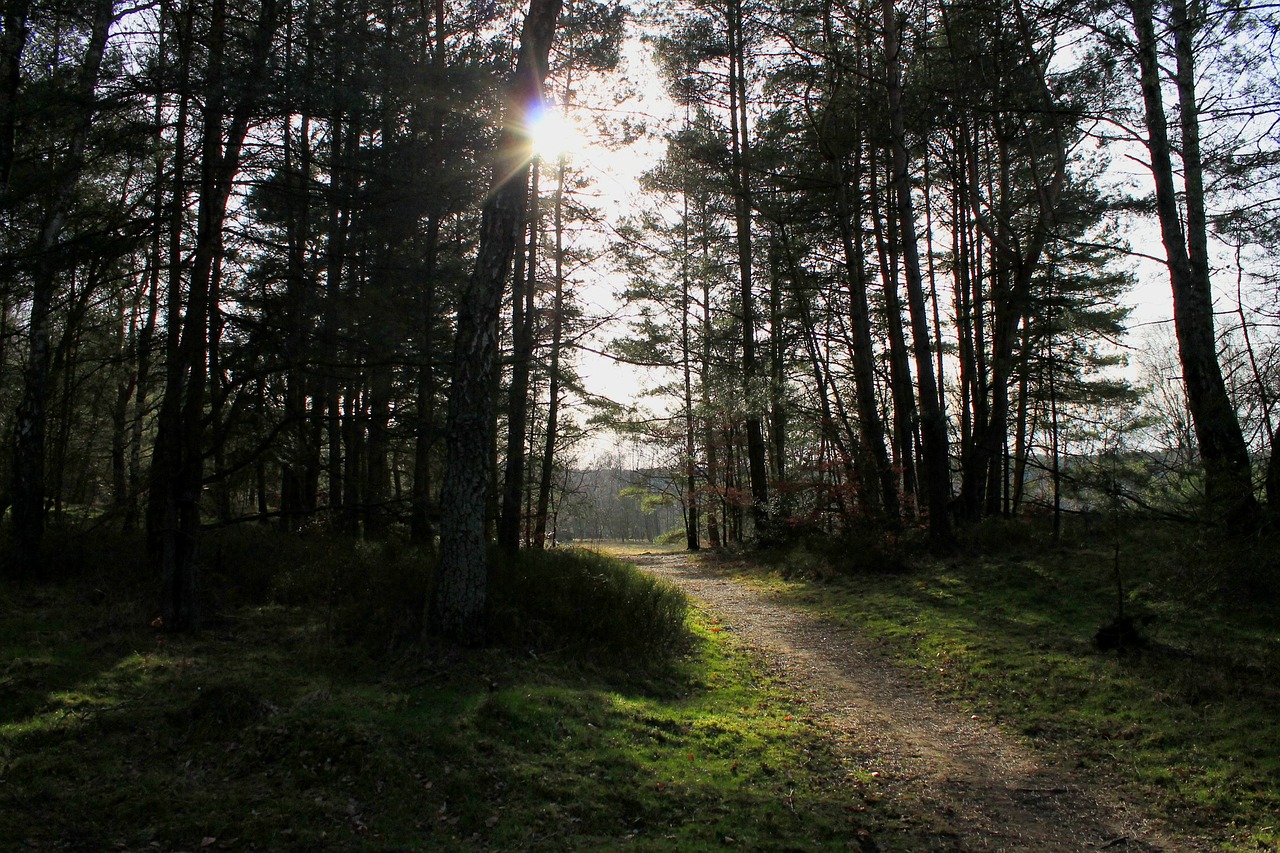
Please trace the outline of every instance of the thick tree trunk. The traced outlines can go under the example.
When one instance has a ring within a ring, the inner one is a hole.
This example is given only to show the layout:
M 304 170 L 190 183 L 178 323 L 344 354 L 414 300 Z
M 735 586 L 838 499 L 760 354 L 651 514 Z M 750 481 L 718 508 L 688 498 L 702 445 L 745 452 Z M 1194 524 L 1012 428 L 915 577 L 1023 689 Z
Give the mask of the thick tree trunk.
M 1182 0 L 1172 0 L 1176 69 L 1175 74 L 1182 128 L 1181 157 L 1186 205 L 1185 230 L 1179 205 L 1162 90 L 1153 0 L 1128 0 L 1137 39 L 1137 53 L 1147 129 L 1146 143 L 1156 191 L 1156 207 L 1170 274 L 1176 332 L 1188 404 L 1205 473 L 1205 493 L 1211 514 L 1236 528 L 1250 525 L 1257 512 L 1249 455 L 1234 405 L 1228 395 L 1218 359 L 1207 245 L 1207 231 L 1192 48 L 1193 31 Z
M 442 523 L 440 559 L 427 621 L 429 629 L 450 640 L 471 645 L 483 642 L 487 578 L 486 539 L 486 489 L 489 479 L 489 452 L 494 432 L 494 366 L 497 349 L 497 323 L 523 210 L 528 177 L 528 145 L 517 132 L 522 112 L 540 100 L 561 0 L 531 0 L 521 36 L 521 51 L 510 93 L 495 165 L 495 185 L 483 209 L 479 249 L 473 271 L 460 299 L 447 425 L 448 458 L 442 489 Z

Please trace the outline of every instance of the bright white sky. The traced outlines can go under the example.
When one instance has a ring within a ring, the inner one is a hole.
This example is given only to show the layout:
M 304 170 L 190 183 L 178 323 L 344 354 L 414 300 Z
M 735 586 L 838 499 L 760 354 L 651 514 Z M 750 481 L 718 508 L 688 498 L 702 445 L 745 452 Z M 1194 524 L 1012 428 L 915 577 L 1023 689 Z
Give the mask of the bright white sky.
M 591 200 L 612 224 L 636 210 L 639 193 L 638 178 L 659 161 L 667 148 L 663 135 L 675 108 L 662 86 L 647 48 L 634 33 L 625 43 L 622 67 L 608 79 L 580 86 L 570 125 L 570 160 L 590 181 Z M 578 355 L 578 368 L 588 392 L 626 404 L 635 403 L 649 382 L 642 369 L 616 362 L 585 350 Z M 614 314 L 625 317 L 628 311 L 613 295 L 625 285 L 617 278 L 606 252 L 590 269 L 582 271 L 581 295 L 586 313 L 591 316 Z M 611 150 L 591 125 L 593 116 L 615 121 L 644 122 L 649 134 L 624 147 Z M 603 350 L 610 339 L 626 333 L 621 319 L 602 328 L 598 336 L 587 343 L 592 349 Z M 617 80 L 631 81 L 635 92 L 619 102 L 613 88 Z M 609 235 L 597 238 L 607 242 Z

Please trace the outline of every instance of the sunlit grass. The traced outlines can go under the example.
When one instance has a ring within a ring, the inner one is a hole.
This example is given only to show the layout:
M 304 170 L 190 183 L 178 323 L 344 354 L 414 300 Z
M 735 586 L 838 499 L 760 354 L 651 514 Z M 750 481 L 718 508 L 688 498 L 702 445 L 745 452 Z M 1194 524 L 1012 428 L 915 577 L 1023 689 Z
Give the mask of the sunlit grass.
M 615 557 L 622 558 L 652 554 L 664 554 L 687 553 L 684 543 L 660 543 L 632 540 L 628 541 L 614 540 L 581 540 L 573 544 L 574 548 L 598 552 Z
M 425 649 L 380 656 L 325 631 L 325 609 L 250 604 L 228 611 L 202 635 L 175 638 L 150 629 L 145 605 L 108 619 L 82 600 L 82 589 L 70 586 L 4 594 L 0 679 L 0 849 L 419 850 L 700 850 L 735 845 L 749 850 L 846 849 L 852 839 L 873 839 L 879 850 L 926 850 L 924 818 L 903 819 L 911 804 L 890 810 L 880 805 L 875 781 L 835 753 L 804 707 L 715 625 L 695 617 L 681 656 L 599 656 L 582 647 L 497 647 L 470 653 Z
M 1191 547 L 1179 531 L 1131 530 L 1120 550 L 1128 613 L 1141 617 L 1150 644 L 1123 654 L 1098 651 L 1092 635 L 1116 615 L 1113 548 L 1052 548 L 1028 538 L 1027 530 L 1004 526 L 978 554 L 939 560 L 920 556 L 910 573 L 864 571 L 842 576 L 795 571 L 785 555 L 774 555 L 768 572 L 748 571 L 743 580 L 760 590 L 851 627 L 937 689 L 1051 751 L 1064 755 L 1103 786 L 1125 790 L 1130 801 L 1151 801 L 1162 814 L 1189 834 L 1206 835 L 1222 850 L 1277 850 L 1275 816 L 1280 813 L 1280 732 L 1275 723 L 1280 700 L 1280 629 L 1273 592 L 1260 585 L 1268 558 L 1255 555 L 1248 574 L 1211 587 L 1202 579 L 1217 572 L 1211 561 L 1243 558 L 1240 548 Z M 1246 599 L 1236 582 L 1248 580 L 1252 591 Z

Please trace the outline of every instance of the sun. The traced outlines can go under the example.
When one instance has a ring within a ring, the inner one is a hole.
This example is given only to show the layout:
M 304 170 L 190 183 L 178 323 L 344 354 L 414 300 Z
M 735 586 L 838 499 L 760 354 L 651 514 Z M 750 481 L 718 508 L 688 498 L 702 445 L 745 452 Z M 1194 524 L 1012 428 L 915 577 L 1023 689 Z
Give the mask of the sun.
M 530 110 L 526 120 L 526 132 L 532 148 L 532 154 L 544 162 L 556 162 L 562 157 L 571 158 L 583 150 L 587 144 L 579 128 L 560 111 L 549 105 L 537 105 Z

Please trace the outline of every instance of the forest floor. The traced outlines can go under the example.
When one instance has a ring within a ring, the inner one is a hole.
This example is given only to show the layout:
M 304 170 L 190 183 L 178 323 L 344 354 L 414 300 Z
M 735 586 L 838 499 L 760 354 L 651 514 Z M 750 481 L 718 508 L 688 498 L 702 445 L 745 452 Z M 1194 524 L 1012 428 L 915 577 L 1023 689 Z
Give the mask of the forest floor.
M 1052 546 L 1034 530 L 1002 524 L 944 556 L 867 542 L 798 543 L 785 550 L 688 555 L 650 545 L 596 544 L 638 568 L 563 548 L 528 554 L 494 574 L 493 643 L 474 651 L 415 641 L 429 564 L 411 549 L 242 529 L 210 550 L 224 561 L 209 583 L 221 604 L 203 632 L 180 636 L 157 630 L 150 578 L 132 573 L 100 541 L 69 549 L 81 569 L 41 584 L 0 584 L 0 850 L 529 851 L 858 851 L 862 853 L 954 853 L 1092 851 L 1280 853 L 1280 613 L 1272 542 L 1228 549 L 1211 537 L 1134 527 L 1113 548 L 1091 542 Z M 1119 572 L 1123 571 L 1127 613 L 1139 618 L 1147 643 L 1120 654 L 1095 648 L 1093 633 L 1114 615 Z
M 848 761 L 868 763 L 866 768 L 890 793 L 934 815 L 934 831 L 954 837 L 955 849 L 970 851 L 1039 851 L 1045 853 L 1089 850 L 1194 851 L 1211 849 L 1185 839 L 1175 839 L 1141 803 L 1125 803 L 1074 769 L 1027 746 L 986 719 L 930 692 L 879 650 L 862 641 L 856 633 L 772 600 L 722 569 L 680 553 L 644 553 L 619 555 L 681 588 L 749 650 L 763 657 L 775 678 L 804 699 L 814 711 L 817 724 L 844 750 Z

